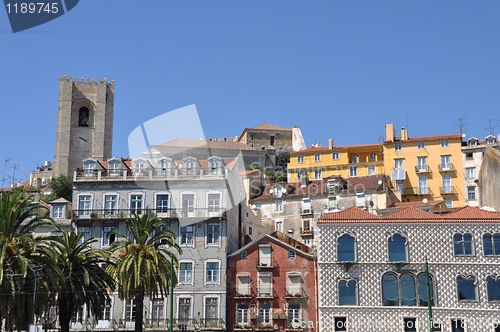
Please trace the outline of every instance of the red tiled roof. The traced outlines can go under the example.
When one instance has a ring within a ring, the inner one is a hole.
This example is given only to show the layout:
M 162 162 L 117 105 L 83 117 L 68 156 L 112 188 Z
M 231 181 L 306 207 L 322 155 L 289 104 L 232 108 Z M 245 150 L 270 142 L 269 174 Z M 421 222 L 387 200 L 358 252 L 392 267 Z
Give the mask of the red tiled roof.
M 295 152 L 290 152 L 291 157 L 292 156 L 299 155 L 306 153 L 317 153 L 342 150 L 351 149 L 363 148 L 376 147 L 382 147 L 382 144 L 357 144 L 357 145 L 335 146 L 333 146 L 331 150 L 328 146 L 311 147 Z
M 262 124 L 254 127 L 250 129 L 265 130 L 286 130 L 288 131 L 293 129 L 289 128 L 286 128 L 275 125 L 268 122 L 266 122 Z
M 435 222 L 444 223 L 457 222 L 461 223 L 476 222 L 495 222 L 500 223 L 500 212 L 496 212 L 488 211 L 475 207 L 466 206 L 449 213 L 438 214 L 423 211 L 412 206 L 410 206 L 400 210 L 383 216 L 373 215 L 366 211 L 356 207 L 354 207 L 338 212 L 327 213 L 323 214 L 322 218 L 317 221 L 319 223 L 409 223 L 416 223 Z
M 431 140 L 452 139 L 460 139 L 460 141 L 462 137 L 461 134 L 450 134 L 446 135 L 441 135 L 429 136 L 411 137 L 407 137 L 409 138 L 405 140 L 389 141 L 385 141 L 384 144 L 391 144 L 396 142 L 399 143 L 410 142 L 427 141 Z
M 406 202 L 402 202 L 394 203 L 394 207 L 402 207 L 415 206 L 413 207 L 422 206 L 433 206 L 438 205 L 438 204 L 443 202 L 443 200 L 428 200 L 427 203 L 423 203 L 422 201 Z

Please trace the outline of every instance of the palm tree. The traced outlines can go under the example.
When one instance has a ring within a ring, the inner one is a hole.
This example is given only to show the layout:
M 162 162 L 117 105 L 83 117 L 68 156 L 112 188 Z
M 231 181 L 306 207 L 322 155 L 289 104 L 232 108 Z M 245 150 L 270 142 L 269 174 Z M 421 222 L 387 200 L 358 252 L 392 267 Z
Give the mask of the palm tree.
M 24 192 L 13 193 L 3 192 L 0 196 L 0 315 L 5 318 L 5 329 L 11 329 L 11 325 L 14 321 L 18 328 L 25 328 L 29 321 L 32 303 L 33 287 L 33 272 L 39 266 L 49 263 L 49 258 L 38 251 L 40 245 L 45 239 L 33 235 L 36 228 L 41 227 L 56 227 L 54 222 L 48 216 L 48 210 L 40 204 L 33 204 L 31 198 L 25 198 Z M 44 290 L 45 297 L 49 295 L 48 288 L 50 284 L 55 285 L 49 280 L 40 282 L 40 288 Z M 43 304 L 49 301 L 44 301 L 37 308 L 39 313 L 44 308 Z
M 181 249 L 175 241 L 175 236 L 171 231 L 165 230 L 167 225 L 158 216 L 145 215 L 141 216 L 136 215 L 134 219 L 128 219 L 127 224 L 128 236 L 122 233 L 113 231 L 107 235 L 119 237 L 109 248 L 117 254 L 114 264 L 109 264 L 106 271 L 118 282 L 118 294 L 121 299 L 135 300 L 135 332 L 142 332 L 144 297 L 165 296 L 168 292 L 170 284 L 170 276 L 174 268 L 171 264 L 171 259 L 177 267 L 178 262 L 172 249 L 181 254 Z M 178 282 L 174 273 L 174 285 Z
M 60 286 L 57 292 L 57 301 L 59 309 L 59 321 L 61 328 L 61 332 L 68 332 L 72 315 L 76 313 L 79 308 L 86 304 L 88 309 L 94 316 L 98 316 L 106 305 L 110 300 L 109 292 L 115 290 L 115 282 L 100 265 L 100 263 L 106 262 L 108 254 L 104 251 L 96 249 L 92 245 L 99 240 L 93 238 L 83 241 L 84 233 L 63 232 L 61 236 L 54 236 L 50 237 L 51 247 L 45 246 L 48 255 L 54 255 L 61 278 L 59 282 Z

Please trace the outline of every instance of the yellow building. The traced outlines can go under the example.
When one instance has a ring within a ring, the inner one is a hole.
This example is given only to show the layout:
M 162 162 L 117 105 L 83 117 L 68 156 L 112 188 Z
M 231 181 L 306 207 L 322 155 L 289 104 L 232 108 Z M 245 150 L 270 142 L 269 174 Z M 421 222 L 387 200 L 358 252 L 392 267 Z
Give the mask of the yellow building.
M 330 138 L 328 147 L 315 146 L 296 152 L 290 153 L 290 161 L 288 164 L 288 182 L 296 182 L 301 180 L 303 176 L 307 176 L 310 181 L 317 180 L 333 176 L 340 176 L 344 178 L 373 175 L 380 174 L 384 174 L 385 168 L 384 169 L 383 144 L 372 144 L 341 146 L 334 146 L 333 142 Z
M 460 134 L 414 137 L 409 137 L 408 130 L 401 128 L 401 136 L 395 136 L 394 124 L 386 124 L 386 139 L 383 145 L 383 151 L 385 164 L 385 174 L 389 176 L 391 187 L 401 192 L 402 201 L 421 201 L 425 199 L 443 199 L 448 207 L 456 207 L 463 206 L 465 202 L 462 169 L 462 138 Z

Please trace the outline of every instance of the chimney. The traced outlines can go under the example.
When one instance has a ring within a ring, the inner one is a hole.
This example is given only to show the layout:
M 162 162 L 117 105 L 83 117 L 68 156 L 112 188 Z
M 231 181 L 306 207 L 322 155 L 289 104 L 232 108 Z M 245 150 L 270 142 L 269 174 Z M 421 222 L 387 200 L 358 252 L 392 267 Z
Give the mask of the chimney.
M 385 128 L 386 130 L 386 141 L 394 142 L 394 125 L 392 124 L 386 124 Z
M 328 147 L 329 149 L 333 149 L 333 139 L 331 138 L 329 138 L 328 143 Z
M 404 129 L 406 128 L 402 127 L 401 130 L 401 140 L 407 140 L 408 138 L 408 131 Z

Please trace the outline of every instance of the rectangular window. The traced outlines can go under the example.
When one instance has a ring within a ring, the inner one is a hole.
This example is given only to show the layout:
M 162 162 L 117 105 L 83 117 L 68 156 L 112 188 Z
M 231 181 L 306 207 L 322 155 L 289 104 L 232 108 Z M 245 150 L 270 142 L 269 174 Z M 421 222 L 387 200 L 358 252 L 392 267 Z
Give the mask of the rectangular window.
M 425 149 L 425 142 L 418 142 L 417 144 L 417 148 L 420 149 Z
M 250 295 L 250 285 L 251 283 L 249 275 L 245 275 L 247 274 L 243 275 L 238 275 L 237 278 L 237 287 L 236 291 L 239 295 L 243 296 L 244 295 Z
M 369 167 L 368 165 L 368 175 L 376 175 L 376 167 L 374 165 L 370 165 Z
M 208 212 L 210 217 L 220 215 L 220 197 L 221 195 L 217 193 L 218 194 L 208 194 Z
M 467 178 L 472 179 L 474 179 L 476 177 L 475 174 L 475 168 L 468 168 L 466 169 L 467 173 Z
M 299 163 L 303 163 L 304 161 L 304 156 L 298 156 L 297 159 L 298 164 Z
M 458 233 L 454 235 L 454 254 L 457 255 L 464 255 L 469 256 L 473 255 L 473 239 L 472 234 L 466 233 L 462 234 Z
M 217 322 L 218 318 L 218 298 L 206 298 L 205 301 L 205 317 L 207 321 L 206 324 L 210 324 L 210 326 L 214 326 Z
M 142 210 L 143 196 L 141 195 L 131 195 L 130 198 L 130 204 L 131 214 L 142 214 Z
M 340 280 L 339 283 L 339 305 L 357 305 L 357 296 L 356 292 L 357 286 L 356 281 L 352 280 L 348 281 L 344 280 Z
M 417 157 L 417 168 L 419 172 L 427 172 L 427 157 Z
M 400 143 L 396 144 L 395 145 L 395 151 L 401 151 L 402 149 L 402 144 L 398 144 Z
M 135 310 L 136 304 L 134 299 L 128 299 L 130 300 L 126 300 L 125 311 L 125 320 L 132 321 L 130 320 L 135 320 Z
M 442 194 L 449 194 L 453 193 L 453 189 L 450 175 L 445 175 L 447 176 L 442 176 Z
M 276 212 L 282 212 L 283 210 L 283 201 L 276 201 Z
M 89 216 L 91 211 L 91 195 L 80 195 L 79 198 L 79 208 L 78 206 L 79 211 L 78 215 L 81 216 Z
M 182 283 L 188 283 L 192 282 L 192 268 L 193 264 L 190 262 L 181 262 L 180 265 L 180 271 L 179 282 Z
M 273 146 L 274 146 L 275 142 L 275 137 L 274 135 L 270 135 L 270 145 Z
M 470 153 L 466 153 L 466 159 L 468 160 L 473 159 L 473 154 L 471 151 Z
M 245 259 L 248 257 L 248 253 L 247 250 L 243 250 L 240 255 L 240 258 Z
M 321 161 L 321 155 L 319 154 L 315 154 L 314 157 L 314 161 L 318 162 Z
M 266 326 L 271 324 L 271 313 L 270 304 L 268 303 L 261 303 L 259 306 L 259 324 Z
M 82 243 L 90 238 L 90 228 L 88 227 L 78 227 L 77 230 L 78 233 L 82 233 L 84 234 L 82 239 L 81 240 Z
M 248 304 L 240 303 L 238 304 L 237 315 L 237 323 L 242 325 L 246 325 L 248 322 L 248 318 L 249 318 L 248 314 L 249 308 Z
M 209 283 L 219 282 L 219 262 L 207 262 L 206 265 L 206 282 Z
M 311 220 L 309 219 L 303 219 L 303 233 L 307 233 L 306 234 L 311 232 L 311 229 L 310 224 Z
M 105 226 L 107 227 L 103 227 L 103 244 L 104 246 L 108 246 L 115 241 L 115 236 L 114 234 L 108 235 L 109 232 L 114 231 L 117 229 L 113 226 Z
M 248 231 L 248 235 L 251 235 L 249 236 L 253 235 L 253 229 L 250 225 L 249 227 Z
M 195 217 L 194 204 L 194 194 L 182 194 L 182 216 L 185 217 Z
M 157 194 L 156 197 L 156 212 L 159 213 L 166 213 L 168 212 L 169 200 L 169 195 L 167 194 Z
M 53 205 L 53 218 L 55 219 L 59 219 L 64 218 L 63 210 L 64 212 L 64 206 L 62 205 Z
M 296 296 L 301 295 L 302 289 L 302 279 L 299 273 L 291 273 L 287 275 L 286 293 L 291 296 Z
M 396 158 L 398 159 L 394 159 L 394 169 L 404 169 L 404 159 L 402 158 Z
M 184 226 L 186 227 L 181 227 L 181 245 L 192 245 L 193 243 L 193 239 L 194 227 L 192 226 Z
M 192 318 L 191 317 L 191 299 L 189 298 L 180 298 L 179 301 L 179 305 L 178 318 L 181 320 L 185 319 L 184 320 Z
M 350 167 L 350 175 L 351 177 L 355 177 L 358 176 L 358 171 L 357 167 Z
M 334 331 L 338 331 L 340 332 L 347 331 L 347 325 L 348 327 L 347 321 L 347 317 L 334 317 Z
M 403 318 L 404 326 L 404 332 L 417 332 L 417 325 L 416 318 Z
M 271 246 L 267 245 L 260 245 L 259 248 L 259 266 L 271 266 L 272 259 L 272 255 Z
M 214 245 L 219 244 L 220 240 L 220 225 L 218 224 L 208 224 L 207 227 L 207 244 L 212 245 Z
M 454 332 L 465 332 L 466 325 L 465 324 L 465 320 L 459 319 L 452 319 L 451 322 L 451 331 Z
M 302 213 L 304 214 L 311 213 L 311 199 L 309 198 L 303 198 L 302 201 Z
M 107 215 L 113 215 L 116 213 L 117 203 L 117 195 L 105 195 L 104 200 L 105 198 L 104 209 L 104 213 Z
M 104 307 L 103 307 L 101 312 L 100 313 L 99 319 L 102 320 L 110 320 L 111 318 L 111 303 L 108 301 L 106 301 L 106 303 Z
M 441 158 L 441 170 L 451 170 L 451 156 L 449 155 L 442 155 Z
M 337 160 L 341 159 L 339 157 L 339 153 L 337 152 L 333 152 L 332 155 L 332 160 Z
M 377 154 L 375 153 L 370 153 L 369 155 L 369 159 L 373 161 L 374 160 L 376 160 Z
M 419 177 L 418 178 L 418 191 L 419 195 L 428 195 L 429 193 L 428 181 L 427 177 L 421 176 Z
M 320 169 L 315 169 L 314 172 L 314 176 L 315 180 L 321 180 L 322 178 L 322 170 Z
M 272 297 L 273 292 L 272 275 L 271 273 L 260 273 L 259 276 L 258 289 L 259 297 Z
M 358 163 L 359 161 L 359 154 L 355 154 L 353 155 L 352 155 L 351 159 L 351 163 Z
M 468 187 L 467 190 L 468 200 L 476 200 L 476 187 Z
M 300 305 L 298 304 L 289 304 L 287 312 L 287 321 L 288 319 L 287 325 L 291 325 L 295 323 L 296 324 L 300 324 L 301 317 L 300 316 Z
M 164 299 L 162 298 L 158 298 L 160 299 L 153 299 L 152 302 L 152 317 L 153 321 L 161 321 L 163 318 L 164 306 L 165 308 Z
M 293 250 L 289 249 L 288 256 L 288 258 L 296 258 L 296 252 Z
M 279 220 L 275 221 L 275 230 L 279 232 L 283 233 L 283 221 L 280 220 L 278 221 Z
M 449 146 L 449 142 L 448 139 L 441 140 L 441 144 L 440 142 L 441 147 L 447 147 Z

